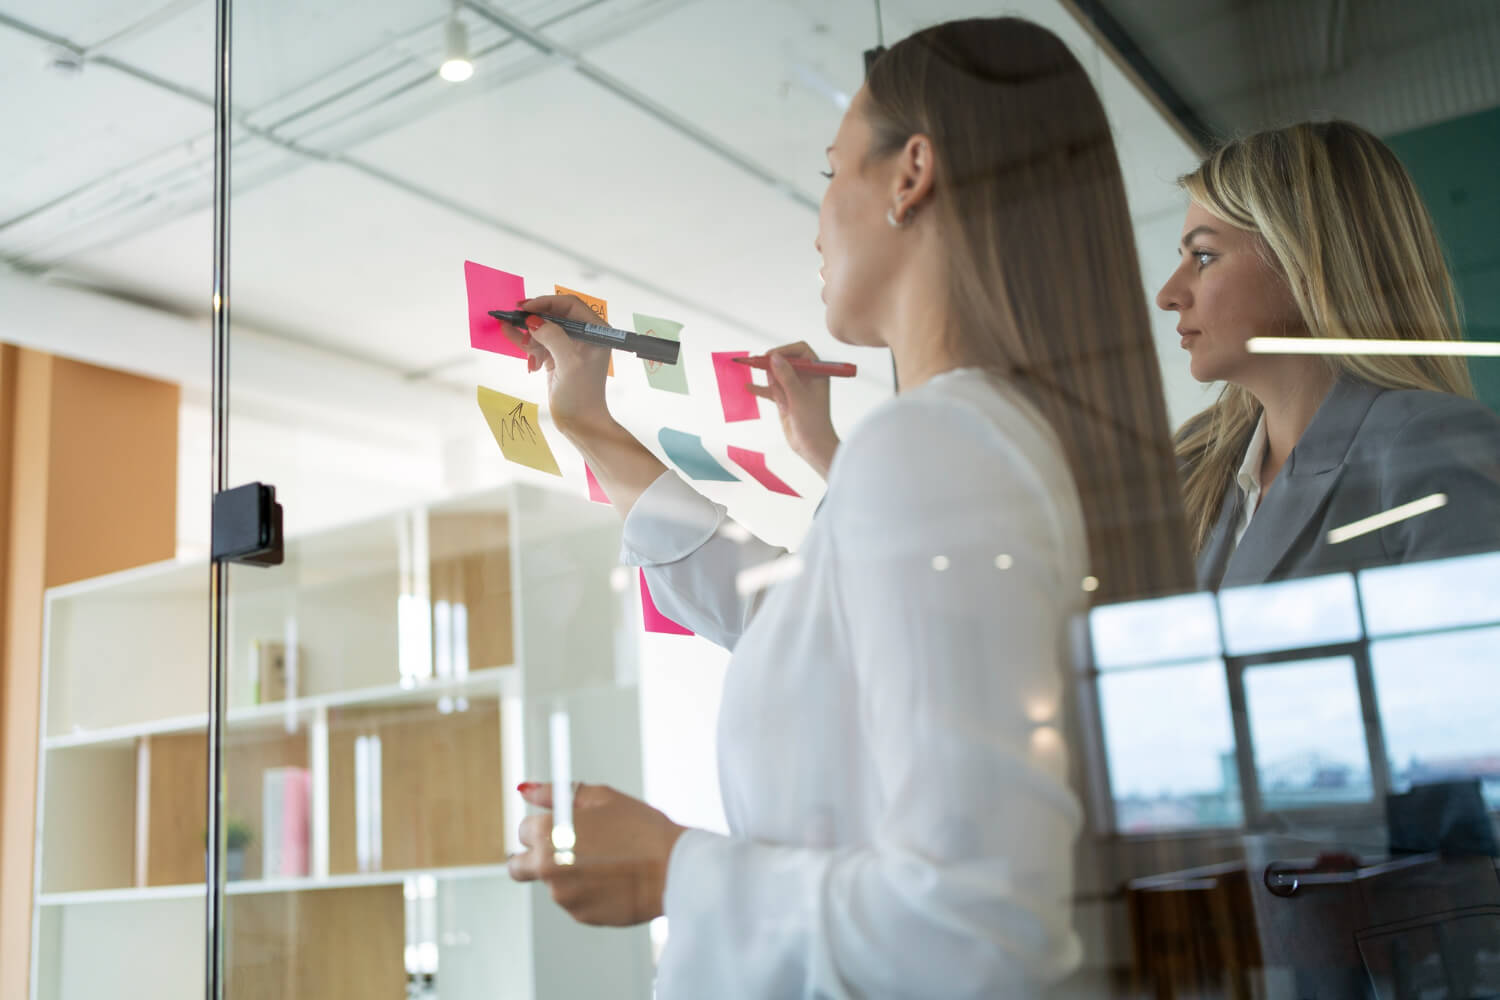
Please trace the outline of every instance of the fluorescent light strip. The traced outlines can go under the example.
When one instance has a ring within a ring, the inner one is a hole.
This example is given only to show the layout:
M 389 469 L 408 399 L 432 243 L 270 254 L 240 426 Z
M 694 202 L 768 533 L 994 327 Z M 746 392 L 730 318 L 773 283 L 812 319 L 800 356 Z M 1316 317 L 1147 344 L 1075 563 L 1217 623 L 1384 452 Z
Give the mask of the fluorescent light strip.
M 1328 543 L 1332 545 L 1341 543 L 1399 522 L 1446 506 L 1448 499 L 1445 493 L 1435 493 L 1423 498 L 1410 502 L 1332 530 L 1328 534 Z
M 1255 354 L 1431 356 L 1500 357 L 1500 341 L 1438 341 L 1364 338 L 1272 337 L 1252 337 L 1247 342 L 1247 352 Z

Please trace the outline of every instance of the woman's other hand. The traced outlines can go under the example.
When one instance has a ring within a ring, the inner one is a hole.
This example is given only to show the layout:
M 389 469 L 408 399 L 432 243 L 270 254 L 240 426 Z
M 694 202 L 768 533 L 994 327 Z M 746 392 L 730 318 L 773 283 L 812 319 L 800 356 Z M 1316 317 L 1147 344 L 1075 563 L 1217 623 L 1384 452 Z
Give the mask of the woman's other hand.
M 605 387 L 611 352 L 609 348 L 573 339 L 558 326 L 534 316 L 529 318 L 525 329 L 505 325 L 506 334 L 527 352 L 530 371 L 546 369 L 549 409 L 555 425 L 568 437 L 597 426 L 607 426 L 612 421 L 605 398 Z M 552 295 L 523 300 L 517 308 L 525 311 L 598 324 L 599 318 L 581 299 L 571 295 Z
M 788 362 L 789 357 L 817 361 L 817 354 L 803 341 L 769 350 L 768 386 L 751 385 L 748 391 L 759 397 L 769 399 L 776 404 L 786 439 L 793 450 L 826 480 L 839 440 L 831 421 L 829 377 L 798 373 Z
M 579 922 L 592 925 L 629 926 L 662 916 L 668 861 L 679 836 L 687 830 L 656 809 L 607 786 L 579 784 L 574 794 L 572 814 L 574 837 L 571 863 L 561 864 L 552 840 L 553 814 L 549 811 L 528 816 L 520 823 L 520 839 L 526 849 L 508 859 L 510 877 L 518 881 L 540 880 L 547 884 L 554 900 Z M 519 789 L 528 803 L 551 811 L 553 804 L 553 788 L 550 784 L 526 782 Z

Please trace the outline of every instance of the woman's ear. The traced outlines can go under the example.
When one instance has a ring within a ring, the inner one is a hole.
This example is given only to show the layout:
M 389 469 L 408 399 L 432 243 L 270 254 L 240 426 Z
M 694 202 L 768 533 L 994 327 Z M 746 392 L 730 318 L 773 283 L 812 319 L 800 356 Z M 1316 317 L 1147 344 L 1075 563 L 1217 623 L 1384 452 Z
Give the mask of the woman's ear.
M 904 220 L 908 214 L 924 207 L 930 196 L 935 182 L 935 164 L 933 143 L 927 135 L 918 133 L 909 138 L 897 157 L 894 198 L 896 216 Z

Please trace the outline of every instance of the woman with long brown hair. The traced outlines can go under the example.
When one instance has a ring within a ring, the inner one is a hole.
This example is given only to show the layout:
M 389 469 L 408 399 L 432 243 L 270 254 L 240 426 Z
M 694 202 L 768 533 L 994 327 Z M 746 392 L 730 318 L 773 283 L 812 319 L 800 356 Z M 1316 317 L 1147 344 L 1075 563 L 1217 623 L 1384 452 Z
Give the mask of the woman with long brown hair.
M 1179 312 L 1181 341 L 1196 379 L 1226 383 L 1216 403 L 1190 420 L 1179 435 L 1185 498 L 1201 586 L 1210 588 L 1500 548 L 1500 418 L 1475 400 L 1464 358 L 1440 352 L 1460 338 L 1458 306 L 1440 244 L 1417 189 L 1393 152 L 1375 136 L 1348 122 L 1329 121 L 1268 130 L 1225 144 L 1180 181 L 1191 198 L 1180 245 L 1181 264 L 1156 296 L 1159 307 Z M 1292 338 L 1273 353 L 1251 353 L 1251 338 Z M 1433 343 L 1432 353 L 1378 353 L 1393 340 L 1396 348 Z M 1328 337 L 1348 344 L 1329 353 L 1302 353 Z
M 828 149 L 829 179 L 818 226 L 828 329 L 841 342 L 891 349 L 901 392 L 866 418 L 832 459 L 827 495 L 794 564 L 774 586 L 742 594 L 736 575 L 783 554 L 727 525 L 724 511 L 673 474 L 609 415 L 604 391 L 609 352 L 573 341 L 539 318 L 515 336 L 547 372 L 553 421 L 582 451 L 624 521 L 624 561 L 642 566 L 661 611 L 732 650 L 719 721 L 720 780 L 731 836 L 681 828 L 651 807 L 599 785 L 575 791 L 572 840 L 554 845 L 547 812 L 526 818 L 512 876 L 546 881 L 560 905 L 586 923 L 627 924 L 667 915 L 672 933 L 659 972 L 658 997 L 1023 997 L 1065 974 L 1079 959 L 1068 908 L 1080 807 L 1068 788 L 1061 711 L 1069 620 L 1091 600 L 1183 590 L 1192 585 L 1176 472 L 1121 176 L 1105 113 L 1084 69 L 1055 35 L 1020 19 L 948 22 L 903 40 L 876 61 Z M 535 313 L 588 316 L 577 300 L 549 296 L 521 304 Z M 527 783 L 522 794 L 545 809 L 558 789 Z M 777 386 L 799 385 L 784 366 L 772 372 Z

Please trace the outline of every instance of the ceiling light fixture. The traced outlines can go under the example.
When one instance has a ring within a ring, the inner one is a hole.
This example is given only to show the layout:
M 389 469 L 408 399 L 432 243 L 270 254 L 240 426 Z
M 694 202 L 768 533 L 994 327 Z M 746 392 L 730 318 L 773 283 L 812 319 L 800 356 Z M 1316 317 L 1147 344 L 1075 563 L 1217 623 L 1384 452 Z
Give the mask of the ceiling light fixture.
M 445 56 L 438 73 L 446 82 L 455 83 L 466 81 L 473 75 L 474 67 L 469 55 L 467 28 L 459 18 L 459 3 L 455 2 L 445 28 Z
M 1500 341 L 1447 341 L 1365 338 L 1289 337 L 1252 337 L 1246 343 L 1247 353 L 1258 354 L 1401 356 L 1431 356 L 1500 357 Z

